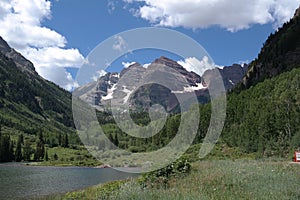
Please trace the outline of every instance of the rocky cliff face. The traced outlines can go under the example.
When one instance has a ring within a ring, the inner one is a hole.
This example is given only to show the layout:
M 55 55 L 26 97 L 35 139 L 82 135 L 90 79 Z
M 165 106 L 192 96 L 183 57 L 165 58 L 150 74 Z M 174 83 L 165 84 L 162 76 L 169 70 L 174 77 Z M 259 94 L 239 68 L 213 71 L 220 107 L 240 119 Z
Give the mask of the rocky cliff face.
M 248 69 L 248 65 L 246 64 L 242 65 L 244 66 L 238 64 L 234 64 L 231 66 L 227 66 L 222 69 L 217 68 L 212 70 L 206 70 L 202 77 L 203 79 L 203 85 L 206 86 L 208 85 L 210 80 L 212 80 L 213 70 L 218 70 L 222 77 L 224 84 L 226 90 L 228 91 L 232 89 L 236 85 L 241 82 Z
M 166 57 L 160 57 L 147 67 L 147 69 L 138 63 L 136 63 L 124 69 L 119 73 L 108 73 L 104 76 L 100 77 L 97 81 L 84 86 L 78 89 L 76 92 L 83 100 L 91 104 L 97 108 L 102 109 L 114 99 L 114 103 L 120 105 L 127 103 L 133 108 L 148 108 L 152 105 L 157 104 L 163 105 L 167 111 L 178 110 L 178 102 L 177 97 L 187 101 L 189 100 L 187 94 L 195 93 L 200 103 L 206 103 L 210 100 L 208 88 L 211 80 L 215 79 L 213 70 L 218 70 L 222 76 L 226 90 L 232 89 L 237 83 L 241 81 L 247 70 L 247 65 L 243 66 L 235 64 L 235 65 L 221 69 L 217 69 L 209 70 L 204 73 L 202 78 L 196 73 L 187 71 L 187 70 L 176 62 Z
M 183 75 L 186 79 L 188 82 L 190 86 L 193 86 L 195 87 L 199 84 L 197 83 L 201 83 L 201 77 L 197 74 L 193 72 L 189 72 L 184 68 L 176 62 L 168 58 L 164 57 L 161 57 L 157 59 L 152 63 L 155 64 L 161 64 L 169 67 L 175 70 L 179 73 Z

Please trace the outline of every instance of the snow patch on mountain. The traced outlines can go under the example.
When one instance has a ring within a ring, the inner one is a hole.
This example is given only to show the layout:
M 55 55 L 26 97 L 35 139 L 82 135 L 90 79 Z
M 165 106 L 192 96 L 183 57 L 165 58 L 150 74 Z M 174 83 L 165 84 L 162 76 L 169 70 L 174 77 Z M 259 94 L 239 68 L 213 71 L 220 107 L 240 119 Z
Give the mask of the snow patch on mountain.
M 132 92 L 131 90 L 127 89 L 127 87 L 125 86 L 123 86 L 123 90 L 122 90 L 126 95 L 123 99 L 123 103 L 127 103 L 129 99 Z
M 114 84 L 111 88 L 107 90 L 107 95 L 106 96 L 102 96 L 102 100 L 109 100 L 113 99 L 113 93 L 117 88 L 117 84 Z
M 197 86 L 194 86 L 184 87 L 184 90 L 182 91 L 172 91 L 172 93 L 177 94 L 182 94 L 188 92 L 192 92 L 203 89 L 206 89 L 205 85 L 204 87 L 202 83 L 198 83 Z

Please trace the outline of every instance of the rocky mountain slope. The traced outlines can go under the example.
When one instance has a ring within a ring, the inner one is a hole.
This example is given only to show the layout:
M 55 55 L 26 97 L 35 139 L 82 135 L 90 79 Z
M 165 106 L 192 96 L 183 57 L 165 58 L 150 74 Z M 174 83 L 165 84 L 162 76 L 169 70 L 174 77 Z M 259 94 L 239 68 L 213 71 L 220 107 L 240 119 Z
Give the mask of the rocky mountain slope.
M 96 81 L 79 88 L 76 92 L 81 99 L 96 107 L 101 110 L 114 99 L 114 103 L 122 104 L 127 103 L 133 108 L 147 108 L 154 104 L 161 104 L 169 111 L 175 111 L 178 107 L 178 102 L 175 96 L 188 100 L 186 94 L 195 92 L 199 102 L 202 103 L 207 103 L 209 100 L 209 93 L 208 89 L 210 82 L 214 77 L 214 70 L 218 70 L 223 79 L 226 90 L 231 90 L 235 85 L 241 81 L 247 70 L 247 65 L 242 66 L 237 64 L 229 67 L 219 68 L 208 70 L 201 77 L 196 73 L 187 71 L 185 68 L 176 62 L 166 57 L 160 57 L 152 62 L 147 68 L 147 69 L 138 63 L 136 63 L 124 69 L 119 73 L 108 73 L 100 78 Z

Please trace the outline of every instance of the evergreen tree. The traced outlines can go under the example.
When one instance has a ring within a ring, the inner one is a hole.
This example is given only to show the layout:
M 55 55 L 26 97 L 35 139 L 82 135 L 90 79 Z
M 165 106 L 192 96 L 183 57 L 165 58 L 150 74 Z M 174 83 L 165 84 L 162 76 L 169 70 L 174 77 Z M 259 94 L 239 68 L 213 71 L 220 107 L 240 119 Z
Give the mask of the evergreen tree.
M 61 146 L 62 146 L 62 136 L 60 132 L 58 135 L 58 145 Z
M 65 134 L 62 140 L 62 142 L 61 146 L 65 148 L 68 148 L 69 146 L 68 134 Z
M 14 154 L 11 154 L 11 147 L 12 145 L 10 141 L 10 137 L 8 136 L 1 136 L 0 147 L 0 162 L 8 162 L 12 161 L 13 156 L 12 155 Z
M 58 155 L 55 153 L 53 156 L 54 161 L 55 160 L 58 160 Z
M 118 135 L 117 133 L 115 136 L 114 144 L 117 146 L 119 145 L 119 142 L 117 134 Z
M 22 133 L 19 137 L 20 137 L 21 144 L 24 145 L 24 138 Z
M 26 161 L 30 161 L 31 156 L 32 152 L 32 149 L 30 144 L 28 140 L 25 140 L 24 144 L 23 151 L 24 160 Z
M 22 136 L 21 134 L 18 138 L 17 144 L 15 152 L 15 161 L 18 162 L 19 162 L 23 159 L 22 154 L 22 137 L 20 136 Z
M 47 161 L 49 160 L 48 154 L 48 150 L 46 150 L 45 155 L 45 156 L 44 160 Z
M 9 144 L 8 159 L 9 163 L 10 162 L 14 160 L 14 143 L 12 139 L 11 141 L 9 136 Z
M 43 136 L 42 131 L 39 131 L 39 134 L 38 139 L 44 144 L 45 143 L 44 140 Z
M 37 161 L 43 159 L 45 155 L 45 149 L 44 144 L 39 138 L 36 145 L 35 155 L 34 153 L 34 159 Z

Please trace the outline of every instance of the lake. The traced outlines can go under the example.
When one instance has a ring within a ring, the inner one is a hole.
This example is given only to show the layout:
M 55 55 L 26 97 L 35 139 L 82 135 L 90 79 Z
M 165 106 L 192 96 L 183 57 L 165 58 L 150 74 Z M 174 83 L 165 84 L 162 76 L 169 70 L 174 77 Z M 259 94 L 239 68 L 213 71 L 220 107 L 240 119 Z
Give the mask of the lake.
M 0 164 L 0 199 L 31 198 L 45 195 L 56 194 L 81 189 L 102 183 L 108 182 L 108 181 L 124 179 L 137 176 L 137 174 L 131 174 L 118 171 L 110 168 L 100 169 L 84 167 L 53 167 L 27 166 L 17 163 L 8 163 L 6 164 Z

